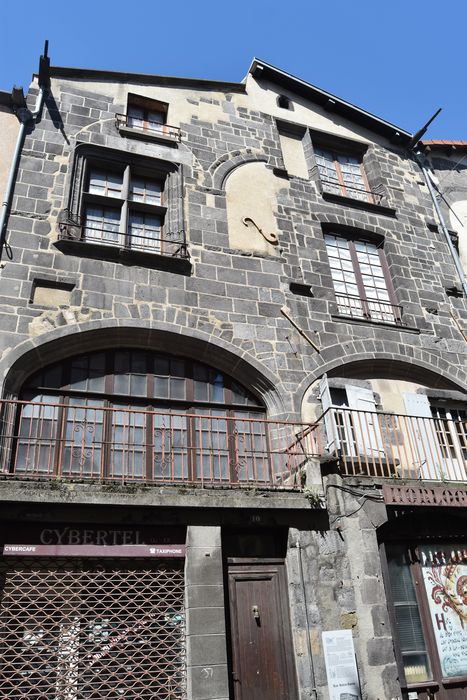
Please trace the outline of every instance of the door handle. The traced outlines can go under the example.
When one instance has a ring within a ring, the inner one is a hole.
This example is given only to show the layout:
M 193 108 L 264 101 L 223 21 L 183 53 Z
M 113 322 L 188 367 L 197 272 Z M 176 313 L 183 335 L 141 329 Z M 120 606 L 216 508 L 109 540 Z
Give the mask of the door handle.
M 260 615 L 259 608 L 257 605 L 253 605 L 252 608 L 252 613 L 253 617 L 257 623 L 258 624 L 260 624 Z

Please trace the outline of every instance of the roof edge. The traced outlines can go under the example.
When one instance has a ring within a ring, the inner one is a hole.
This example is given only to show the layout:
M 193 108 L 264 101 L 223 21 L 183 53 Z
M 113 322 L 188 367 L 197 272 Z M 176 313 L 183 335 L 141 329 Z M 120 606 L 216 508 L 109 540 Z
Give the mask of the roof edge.
M 194 78 L 189 78 L 138 73 L 93 69 L 74 67 L 50 66 L 50 77 L 79 78 L 102 80 L 112 80 L 116 82 L 141 82 L 152 85 L 170 85 L 182 87 L 195 87 L 214 90 L 218 90 L 226 92 L 245 92 L 246 87 L 244 83 L 240 82 L 219 81 Z
M 467 149 L 467 140 L 442 140 L 437 139 L 433 140 L 423 140 L 419 142 L 425 150 L 433 150 L 454 151 L 460 149 Z
M 248 73 L 257 78 L 261 77 L 297 93 L 319 104 L 329 111 L 333 111 L 354 121 L 369 129 L 403 145 L 409 142 L 412 137 L 411 133 L 358 107 L 353 104 L 342 99 L 264 61 L 255 57 L 250 66 Z

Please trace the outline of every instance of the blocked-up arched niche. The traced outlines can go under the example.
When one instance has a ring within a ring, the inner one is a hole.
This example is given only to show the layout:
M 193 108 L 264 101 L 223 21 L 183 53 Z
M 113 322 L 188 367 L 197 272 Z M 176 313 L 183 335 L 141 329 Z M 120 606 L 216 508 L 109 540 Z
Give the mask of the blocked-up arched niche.
M 231 172 L 225 183 L 229 240 L 229 247 L 247 252 L 274 255 L 278 254 L 279 242 L 279 234 L 276 218 L 278 194 L 284 189 L 284 180 L 280 179 L 262 162 L 251 162 L 240 166 Z

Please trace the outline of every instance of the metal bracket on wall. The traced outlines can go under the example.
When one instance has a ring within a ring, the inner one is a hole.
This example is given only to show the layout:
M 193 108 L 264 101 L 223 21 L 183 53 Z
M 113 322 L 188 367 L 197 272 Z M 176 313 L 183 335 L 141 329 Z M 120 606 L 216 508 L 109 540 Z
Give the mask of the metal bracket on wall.
M 294 327 L 305 340 L 314 348 L 317 353 L 320 353 L 320 349 L 316 343 L 304 332 L 292 318 L 290 315 L 290 309 L 284 305 L 281 309 L 281 312 Z
M 262 236 L 265 240 L 273 245 L 277 245 L 279 241 L 278 240 L 278 236 L 274 233 L 267 233 L 262 230 L 251 217 L 243 217 L 242 222 L 247 228 L 250 222 Z

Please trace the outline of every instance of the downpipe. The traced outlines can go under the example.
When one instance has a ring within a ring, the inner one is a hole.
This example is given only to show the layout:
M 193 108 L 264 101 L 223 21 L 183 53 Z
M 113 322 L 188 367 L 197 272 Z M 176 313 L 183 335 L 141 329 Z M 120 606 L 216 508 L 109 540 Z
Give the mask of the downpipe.
M 0 264 L 2 259 L 3 251 L 7 246 L 6 239 L 6 232 L 9 212 L 15 184 L 16 175 L 25 135 L 26 128 L 31 121 L 35 121 L 42 111 L 45 95 L 45 91 L 44 87 L 40 87 L 36 100 L 35 106 L 32 112 L 26 108 L 19 108 L 17 115 L 21 122 L 16 141 L 15 148 L 13 155 L 0 214 Z M 1 263 L 0 268 L 4 266 Z
M 432 184 L 430 174 L 418 154 L 419 153 L 413 153 L 414 157 L 422 172 L 430 194 L 435 210 L 452 257 L 455 264 L 458 275 L 460 279 L 464 294 L 467 296 L 467 280 L 465 272 L 463 269 L 459 256 L 456 251 L 453 244 L 441 210 Z
M 310 672 L 312 684 L 311 692 L 313 700 L 317 700 L 317 693 L 315 672 L 312 651 L 310 636 L 311 629 L 310 624 L 308 610 L 308 604 L 302 557 L 302 549 L 300 541 L 300 533 L 296 543 L 298 555 L 300 578 L 303 596 L 306 627 L 307 649 L 309 658 Z

